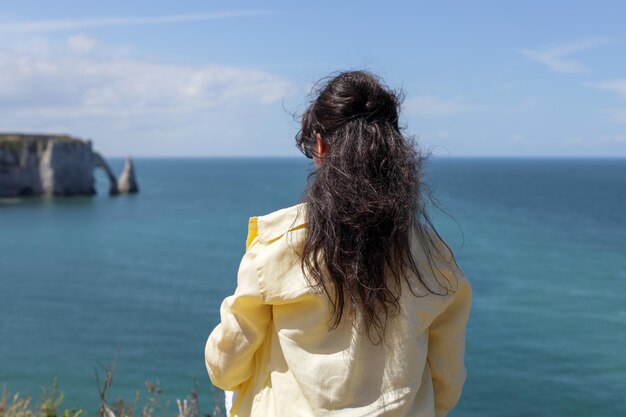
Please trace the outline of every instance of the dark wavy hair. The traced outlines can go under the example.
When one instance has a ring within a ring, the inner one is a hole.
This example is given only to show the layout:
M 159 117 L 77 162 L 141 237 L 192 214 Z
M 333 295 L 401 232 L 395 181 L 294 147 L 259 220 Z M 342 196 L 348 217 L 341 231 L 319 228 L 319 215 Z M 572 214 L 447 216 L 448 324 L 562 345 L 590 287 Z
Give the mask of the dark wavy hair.
M 331 330 L 337 327 L 347 312 L 358 331 L 364 331 L 372 343 L 377 344 L 384 340 L 387 319 L 400 311 L 399 301 L 403 280 L 408 284 L 417 282 L 431 294 L 445 295 L 452 288 L 437 279 L 435 284 L 424 275 L 412 255 L 410 240 L 414 233 L 424 245 L 432 269 L 429 247 L 435 246 L 431 230 L 450 249 L 437 232 L 426 210 L 426 201 L 433 201 L 432 194 L 424 181 L 423 169 L 427 156 L 418 150 L 413 136 L 404 136 L 399 125 L 399 113 L 404 94 L 386 87 L 376 75 L 366 71 L 349 71 L 321 79 L 312 90 L 309 104 L 301 118 L 301 128 L 296 137 L 296 146 L 305 153 L 311 152 L 316 132 L 320 134 L 328 150 L 320 159 L 320 167 L 308 174 L 306 188 L 300 200 L 307 205 L 307 234 L 302 248 L 301 267 L 310 284 L 326 292 L 332 305 Z M 408 285 L 414 295 L 418 296 L 412 285 Z M 407 274 L 407 268 L 414 272 Z

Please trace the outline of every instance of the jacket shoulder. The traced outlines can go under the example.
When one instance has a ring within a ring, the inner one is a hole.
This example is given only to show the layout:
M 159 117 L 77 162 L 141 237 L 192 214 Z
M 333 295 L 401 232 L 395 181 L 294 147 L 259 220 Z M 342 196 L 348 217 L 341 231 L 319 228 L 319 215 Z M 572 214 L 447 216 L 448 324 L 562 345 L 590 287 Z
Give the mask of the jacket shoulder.
M 246 250 L 253 246 L 252 250 L 255 254 L 255 262 L 260 290 L 264 301 L 271 303 L 285 301 L 288 294 L 294 296 L 298 293 L 307 291 L 308 286 L 299 269 L 299 255 L 296 248 L 302 243 L 306 228 L 306 203 L 300 203 L 295 205 L 277 210 L 264 215 L 250 217 L 246 245 Z
M 249 221 L 248 241 L 252 241 L 257 235 L 259 242 L 269 244 L 278 239 L 291 230 L 302 228 L 306 226 L 306 203 L 300 203 L 295 205 L 277 210 L 267 214 L 251 217 Z

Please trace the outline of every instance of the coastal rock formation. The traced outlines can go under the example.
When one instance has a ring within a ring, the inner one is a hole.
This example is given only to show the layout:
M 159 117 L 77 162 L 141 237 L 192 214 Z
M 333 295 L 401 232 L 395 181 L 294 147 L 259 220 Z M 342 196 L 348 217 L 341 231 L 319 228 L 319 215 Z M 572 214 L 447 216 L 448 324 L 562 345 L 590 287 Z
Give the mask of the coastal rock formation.
M 135 176 L 134 166 L 132 162 L 131 158 L 127 158 L 123 170 L 121 174 L 117 185 L 119 192 L 124 193 L 137 193 L 139 190 L 137 182 Z
M 41 181 L 43 194 L 65 195 L 80 194 L 96 194 L 93 178 L 93 155 L 91 147 L 91 142 L 85 143 L 69 139 L 64 140 L 48 140 L 39 158 L 39 174 Z
M 94 182 L 94 169 L 99 168 L 103 169 L 108 176 L 110 184 L 109 193 L 113 195 L 117 193 L 117 180 L 105 160 L 98 153 L 93 151 L 91 140 L 86 141 L 66 135 L 42 135 L 0 134 L 0 197 L 8 197 L 32 195 L 92 195 L 96 193 Z
M 99 168 L 103 169 L 109 180 L 109 195 L 117 195 L 119 192 L 116 178 L 114 174 L 109 166 L 102 156 L 98 152 L 93 152 L 94 168 Z
M 42 180 L 39 171 L 39 167 L 41 156 L 44 152 L 45 148 L 41 142 L 26 142 L 22 143 L 15 141 L 4 141 L 0 142 L 0 197 L 5 196 L 17 196 L 24 195 L 41 194 L 43 190 Z

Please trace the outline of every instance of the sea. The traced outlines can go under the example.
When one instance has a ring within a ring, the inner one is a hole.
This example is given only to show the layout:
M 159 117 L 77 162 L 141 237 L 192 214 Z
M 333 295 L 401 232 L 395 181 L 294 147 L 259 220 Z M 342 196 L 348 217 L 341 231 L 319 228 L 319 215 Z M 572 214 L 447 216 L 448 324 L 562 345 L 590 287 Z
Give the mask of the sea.
M 307 158 L 138 158 L 134 160 L 140 191 L 137 195 L 108 196 L 106 175 L 96 173 L 97 196 L 89 197 L 3 199 L 0 203 L 0 389 L 4 386 L 9 398 L 16 393 L 39 399 L 43 389 L 50 389 L 55 378 L 64 396 L 62 408 L 83 408 L 86 416 L 95 417 L 99 400 L 96 371 L 102 384 L 105 369 L 116 365 L 107 400 L 145 401 L 149 386 L 159 385 L 164 410 L 175 416 L 176 400 L 186 398 L 197 385 L 200 414 L 218 416 L 223 394 L 210 385 L 203 358 L 206 339 L 218 321 L 221 300 L 234 291 L 239 263 L 244 252 L 248 218 L 298 203 L 313 165 Z M 626 158 L 470 158 L 435 156 L 427 162 L 426 179 L 436 199 L 429 212 L 438 230 L 454 250 L 461 268 L 473 286 L 473 305 L 467 328 L 466 365 L 468 374 L 461 400 L 451 417 L 555 417 L 626 416 Z M 124 160 L 111 159 L 113 170 L 120 173 Z

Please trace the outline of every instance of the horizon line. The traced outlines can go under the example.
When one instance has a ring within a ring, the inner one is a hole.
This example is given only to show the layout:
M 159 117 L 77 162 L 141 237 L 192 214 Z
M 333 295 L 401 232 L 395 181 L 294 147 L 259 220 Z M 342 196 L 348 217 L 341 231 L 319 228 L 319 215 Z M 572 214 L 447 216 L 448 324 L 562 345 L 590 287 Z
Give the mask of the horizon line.
M 559 155 L 534 155 L 530 154 L 522 155 L 509 154 L 493 155 L 480 155 L 468 154 L 464 155 L 460 154 L 458 155 L 432 155 L 427 158 L 445 159 L 626 159 L 626 155 L 569 155 L 565 154 Z M 106 158 L 119 159 L 124 159 L 129 157 L 132 159 L 295 159 L 300 159 L 313 161 L 301 155 L 297 155 L 293 156 L 289 155 L 202 155 L 198 156 L 192 155 L 144 155 L 134 156 L 125 154 L 123 155 L 102 155 Z

